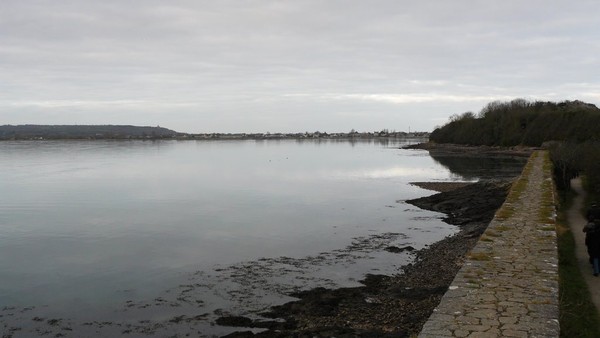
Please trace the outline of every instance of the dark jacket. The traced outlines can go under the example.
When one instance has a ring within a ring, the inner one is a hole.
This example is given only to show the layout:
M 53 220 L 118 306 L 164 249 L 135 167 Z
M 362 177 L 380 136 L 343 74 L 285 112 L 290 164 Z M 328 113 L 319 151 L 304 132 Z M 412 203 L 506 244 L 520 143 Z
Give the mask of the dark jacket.
M 596 207 L 598 206 L 594 206 L 586 212 L 586 219 L 591 222 L 595 220 L 600 220 L 600 208 Z
M 596 224 L 589 227 L 586 231 L 585 243 L 587 247 L 588 254 L 593 258 L 600 258 L 600 225 Z

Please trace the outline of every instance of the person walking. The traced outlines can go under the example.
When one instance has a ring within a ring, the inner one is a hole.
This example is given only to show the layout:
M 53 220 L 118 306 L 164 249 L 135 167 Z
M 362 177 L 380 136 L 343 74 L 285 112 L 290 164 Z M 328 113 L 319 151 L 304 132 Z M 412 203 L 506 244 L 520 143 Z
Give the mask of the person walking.
M 600 219 L 600 207 L 596 202 L 592 203 L 586 214 L 586 219 L 590 222 L 592 222 L 597 219 Z
M 596 220 L 592 222 L 588 222 L 583 230 L 586 234 L 585 239 L 585 244 L 586 244 L 590 262 L 593 266 L 593 275 L 596 277 L 600 275 L 600 220 L 596 219 Z

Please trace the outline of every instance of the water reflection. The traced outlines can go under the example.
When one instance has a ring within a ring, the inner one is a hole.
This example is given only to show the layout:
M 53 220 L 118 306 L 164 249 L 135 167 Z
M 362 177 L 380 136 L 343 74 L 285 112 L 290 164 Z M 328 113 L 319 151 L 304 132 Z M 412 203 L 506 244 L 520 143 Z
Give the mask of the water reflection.
M 64 316 L 75 326 L 84 320 L 108 318 L 129 318 L 135 321 L 201 312 L 243 310 L 251 301 L 256 310 L 268 306 L 261 298 L 235 300 L 231 294 L 247 287 L 243 278 L 223 274 L 249 266 L 260 271 L 273 271 L 272 277 L 256 276 L 258 296 L 275 292 L 259 289 L 262 285 L 289 285 L 294 288 L 299 280 L 303 287 L 351 283 L 368 273 L 394 273 L 411 258 L 381 252 L 385 245 L 423 247 L 455 232 L 454 227 L 442 223 L 437 214 L 416 209 L 400 201 L 430 193 L 408 183 L 414 181 L 455 179 L 445 166 L 454 171 L 460 164 L 426 156 L 424 151 L 398 149 L 414 140 L 283 140 L 279 141 L 102 141 L 0 142 L 0 255 L 0 304 L 16 309 L 1 314 L 14 325 L 37 325 L 33 317 Z M 168 291 L 188 285 L 190 280 L 197 284 L 193 306 L 167 297 Z M 457 173 L 469 179 L 489 169 L 472 172 L 461 169 Z M 229 280 L 221 289 L 203 286 L 218 284 Z M 210 328 L 210 319 L 206 319 L 201 330 Z
M 411 177 L 411 179 L 426 179 L 436 175 L 436 170 L 432 168 L 401 167 L 397 166 L 396 167 L 384 168 L 362 171 L 358 171 L 336 172 L 332 173 L 328 176 L 344 179 L 390 179 L 407 177 Z
M 485 180 L 494 179 L 511 179 L 519 176 L 523 168 L 527 161 L 526 157 L 503 155 L 486 155 L 454 154 L 447 154 L 434 152 L 430 152 L 430 156 L 439 164 L 447 168 L 450 172 L 454 174 L 456 179 L 471 181 L 481 179 Z
M 300 143 L 312 143 L 318 145 L 333 143 L 338 144 L 346 144 L 351 146 L 355 146 L 358 144 L 368 144 L 381 146 L 386 147 L 396 147 L 399 145 L 403 146 L 421 143 L 428 140 L 424 138 L 404 138 L 400 139 L 396 138 L 329 138 L 331 139 L 325 138 L 310 139 L 306 139 L 296 139 L 295 142 Z

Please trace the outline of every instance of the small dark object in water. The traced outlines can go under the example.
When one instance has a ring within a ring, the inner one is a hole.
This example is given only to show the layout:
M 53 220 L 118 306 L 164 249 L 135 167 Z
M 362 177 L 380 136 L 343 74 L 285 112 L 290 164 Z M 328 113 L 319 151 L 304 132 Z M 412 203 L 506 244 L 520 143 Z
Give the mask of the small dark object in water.
M 390 246 L 384 249 L 387 251 L 393 253 L 401 253 L 405 251 L 407 251 L 411 252 L 417 249 L 411 246 L 406 246 L 401 248 L 396 246 Z

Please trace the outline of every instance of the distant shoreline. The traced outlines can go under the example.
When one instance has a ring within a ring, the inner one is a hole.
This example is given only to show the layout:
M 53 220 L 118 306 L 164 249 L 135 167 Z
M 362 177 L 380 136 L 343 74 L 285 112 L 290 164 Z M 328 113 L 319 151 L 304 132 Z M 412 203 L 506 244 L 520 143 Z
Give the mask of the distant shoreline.
M 0 140 L 29 140 L 33 141 L 42 140 L 165 140 L 272 140 L 295 139 L 361 139 L 398 138 L 402 139 L 409 138 L 429 139 L 429 132 L 401 132 L 385 130 L 370 132 L 359 132 L 353 130 L 347 133 L 308 132 L 294 133 L 183 133 L 160 127 L 120 125 L 2 125 L 0 129 Z

